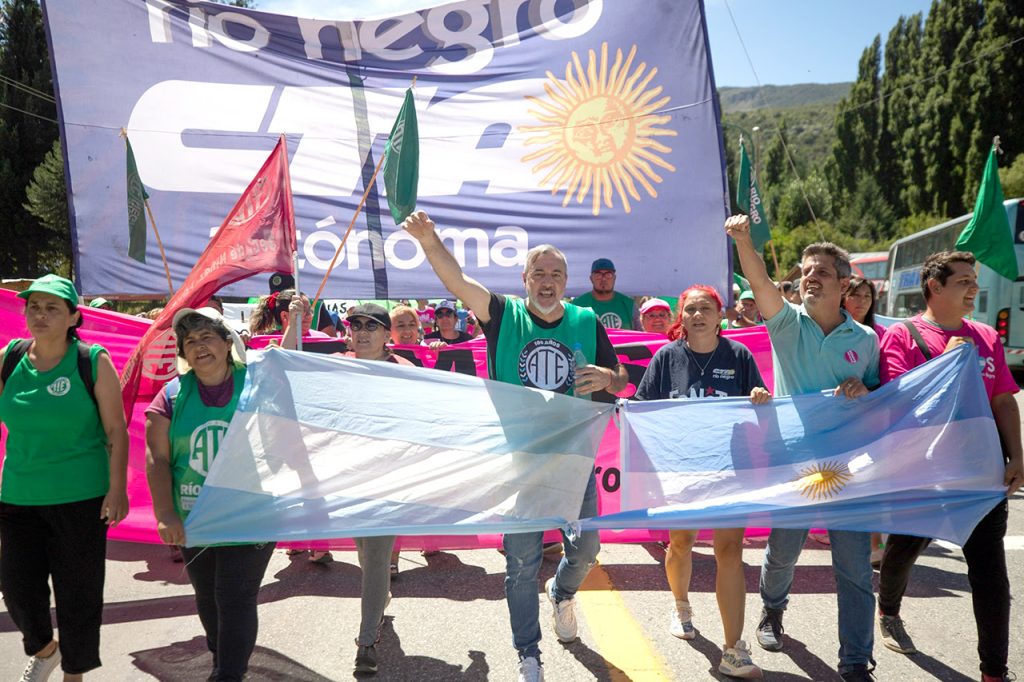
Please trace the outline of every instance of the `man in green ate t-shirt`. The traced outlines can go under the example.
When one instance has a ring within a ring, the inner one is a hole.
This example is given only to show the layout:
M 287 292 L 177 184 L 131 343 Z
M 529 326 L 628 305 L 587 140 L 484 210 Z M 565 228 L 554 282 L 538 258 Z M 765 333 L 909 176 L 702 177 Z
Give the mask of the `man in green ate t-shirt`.
M 572 300 L 575 305 L 593 309 L 606 329 L 641 329 L 639 317 L 634 300 L 628 296 L 615 291 L 616 271 L 613 262 L 607 258 L 599 258 L 592 262 L 590 279 L 592 283 L 593 290 Z

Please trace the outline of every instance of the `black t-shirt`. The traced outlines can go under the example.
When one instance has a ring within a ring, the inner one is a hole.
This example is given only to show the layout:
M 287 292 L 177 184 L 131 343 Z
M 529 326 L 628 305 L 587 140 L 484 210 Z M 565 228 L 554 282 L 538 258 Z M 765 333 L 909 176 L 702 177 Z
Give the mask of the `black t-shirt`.
M 496 366 L 496 350 L 503 316 L 507 299 L 504 295 L 492 293 L 488 309 L 490 318 L 487 323 L 480 323 L 487 342 L 487 349 L 490 368 Z M 603 326 L 600 321 L 596 319 L 596 365 L 613 369 L 619 364 L 619 360 Z M 533 323 L 543 329 L 555 329 L 561 324 L 561 319 L 551 322 L 543 320 L 527 309 Z
M 456 331 L 457 336 L 454 340 L 443 338 L 439 329 L 425 335 L 424 340 L 440 340 L 450 344 L 454 344 L 461 343 L 472 340 L 474 337 L 463 331 Z
M 746 396 L 756 387 L 765 385 L 751 352 L 743 345 L 726 338 L 720 338 L 717 348 L 711 353 L 693 353 L 682 339 L 666 344 L 655 353 L 635 394 L 636 400 L 655 400 L 659 399 Z

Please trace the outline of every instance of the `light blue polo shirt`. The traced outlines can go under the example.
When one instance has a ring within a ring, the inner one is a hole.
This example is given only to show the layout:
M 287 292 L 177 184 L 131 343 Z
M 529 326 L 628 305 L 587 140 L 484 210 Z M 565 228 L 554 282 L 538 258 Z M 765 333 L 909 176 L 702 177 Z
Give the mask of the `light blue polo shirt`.
M 826 336 L 819 325 L 811 318 L 803 307 L 784 302 L 783 308 L 765 323 L 771 340 L 774 375 L 774 396 L 784 396 L 815 392 L 836 387 L 844 380 L 855 376 L 871 389 L 879 384 L 879 341 L 873 330 L 854 321 L 846 311 L 842 310 L 843 322 Z

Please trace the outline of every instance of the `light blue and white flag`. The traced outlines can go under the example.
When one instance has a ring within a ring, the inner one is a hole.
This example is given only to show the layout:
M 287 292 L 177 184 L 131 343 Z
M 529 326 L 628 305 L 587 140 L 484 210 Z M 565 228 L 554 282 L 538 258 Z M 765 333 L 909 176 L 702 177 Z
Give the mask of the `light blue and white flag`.
M 505 533 L 558 528 L 578 518 L 595 453 L 613 406 L 463 375 L 405 366 L 273 349 L 262 353 L 250 352 L 246 383 L 236 411 L 198 499 L 185 524 L 189 546 L 230 542 L 297 541 L 355 536 Z
M 939 538 L 963 544 L 981 518 L 1005 495 L 1001 447 L 972 345 L 944 354 L 857 401 L 818 393 L 776 399 L 764 406 L 753 406 L 747 398 L 630 402 L 622 409 L 622 513 L 582 521 L 583 529 L 611 528 L 690 529 L 742 527 L 819 528 L 893 532 Z

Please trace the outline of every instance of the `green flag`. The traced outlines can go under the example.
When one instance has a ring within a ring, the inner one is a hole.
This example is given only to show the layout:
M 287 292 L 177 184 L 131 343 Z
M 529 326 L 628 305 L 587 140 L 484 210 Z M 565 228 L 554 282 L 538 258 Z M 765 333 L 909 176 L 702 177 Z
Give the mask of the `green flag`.
M 761 251 L 767 242 L 771 240 L 771 234 L 768 219 L 761 200 L 760 192 L 756 177 L 751 172 L 751 164 L 741 137 L 740 144 L 740 159 L 739 176 L 737 182 L 737 189 L 736 202 L 742 211 L 748 214 L 751 222 L 751 237 L 756 250 Z
M 403 103 L 390 134 L 385 150 L 383 172 L 388 204 L 395 223 L 399 224 L 414 211 L 417 199 L 419 150 L 418 127 L 412 88 L 408 88 Z
M 1011 281 L 1015 281 L 1019 275 L 1013 238 L 1006 212 L 1003 205 L 1004 198 L 998 174 L 996 145 L 993 145 L 985 167 L 972 218 L 961 233 L 956 242 L 956 248 L 973 253 L 977 260 Z
M 149 198 L 139 176 L 135 159 L 130 142 L 126 135 L 127 201 L 129 232 L 129 239 L 128 256 L 145 264 L 146 258 L 147 231 L 144 201 Z

